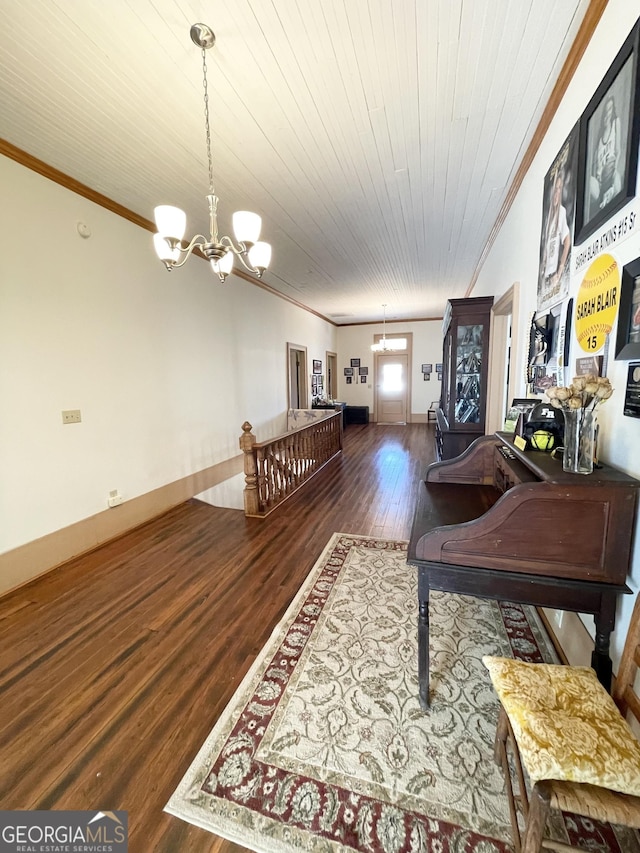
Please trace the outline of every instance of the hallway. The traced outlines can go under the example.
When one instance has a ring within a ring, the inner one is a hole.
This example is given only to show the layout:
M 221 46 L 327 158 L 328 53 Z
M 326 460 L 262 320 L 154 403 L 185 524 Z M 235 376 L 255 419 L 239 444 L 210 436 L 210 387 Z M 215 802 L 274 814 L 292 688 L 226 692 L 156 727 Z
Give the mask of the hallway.
M 311 484 L 265 520 L 245 518 L 239 511 L 219 509 L 194 500 L 0 600 L 0 806 L 5 809 L 127 809 L 132 853 L 233 852 L 243 849 L 165 814 L 161 810 L 239 683 L 332 534 L 339 531 L 393 539 L 408 539 L 419 481 L 433 456 L 433 426 L 350 426 L 344 434 L 344 453 L 315 477 Z

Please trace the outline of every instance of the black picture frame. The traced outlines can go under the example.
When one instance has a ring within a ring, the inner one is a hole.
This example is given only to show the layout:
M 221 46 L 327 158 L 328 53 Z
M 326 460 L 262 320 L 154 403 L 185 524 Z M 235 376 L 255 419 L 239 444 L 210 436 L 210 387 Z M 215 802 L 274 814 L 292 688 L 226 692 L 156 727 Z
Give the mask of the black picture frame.
M 323 361 L 314 359 L 312 363 L 313 365 L 313 374 L 321 374 L 322 370 L 322 362 Z
M 350 377 L 354 375 L 354 368 L 352 367 L 345 367 L 344 369 L 344 373 L 345 377 Z
M 368 366 L 358 367 L 359 375 L 368 375 Z
M 360 367 L 360 358 L 351 358 L 350 360 L 350 364 L 352 368 Z
M 615 360 L 633 360 L 640 359 L 640 257 L 636 259 L 623 267 L 615 351 Z
M 640 88 L 638 78 L 638 45 L 640 34 L 640 19 L 635 25 L 580 118 L 577 195 L 574 244 L 580 244 L 606 222 L 635 195 L 640 134 Z M 613 122 L 605 124 L 605 114 L 610 114 L 613 108 Z
M 544 184 L 537 291 L 537 313 L 541 314 L 566 299 L 570 288 L 570 264 L 576 205 L 576 178 L 578 170 L 579 122 L 577 122 L 563 144 L 546 174 Z
M 630 417 L 640 418 L 640 363 L 633 363 L 628 366 L 627 384 L 625 391 L 623 414 Z

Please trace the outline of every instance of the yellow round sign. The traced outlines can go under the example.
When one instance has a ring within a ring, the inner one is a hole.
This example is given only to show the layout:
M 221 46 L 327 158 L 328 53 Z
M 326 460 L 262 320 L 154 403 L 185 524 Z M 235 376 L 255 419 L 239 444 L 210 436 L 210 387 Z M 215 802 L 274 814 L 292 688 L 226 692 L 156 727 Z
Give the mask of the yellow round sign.
M 582 282 L 576 300 L 576 312 L 575 331 L 578 342 L 583 350 L 592 354 L 604 347 L 606 337 L 611 331 L 618 309 L 620 290 L 620 274 L 616 260 L 609 254 L 603 254 L 596 258 L 588 269 Z

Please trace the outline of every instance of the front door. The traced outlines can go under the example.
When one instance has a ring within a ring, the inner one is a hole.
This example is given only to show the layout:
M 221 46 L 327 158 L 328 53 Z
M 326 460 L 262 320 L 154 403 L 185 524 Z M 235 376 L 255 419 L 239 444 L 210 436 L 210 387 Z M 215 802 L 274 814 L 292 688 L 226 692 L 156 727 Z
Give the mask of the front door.
M 408 388 L 407 384 L 408 368 L 408 355 L 404 353 L 390 353 L 386 354 L 377 354 L 375 359 L 376 379 L 376 419 L 378 424 L 405 424 L 407 420 L 407 412 Z

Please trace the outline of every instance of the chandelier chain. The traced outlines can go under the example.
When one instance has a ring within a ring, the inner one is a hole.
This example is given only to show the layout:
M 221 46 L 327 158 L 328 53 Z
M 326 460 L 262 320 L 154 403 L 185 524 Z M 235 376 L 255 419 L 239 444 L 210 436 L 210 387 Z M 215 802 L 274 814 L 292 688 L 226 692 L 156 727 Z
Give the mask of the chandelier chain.
M 206 50 L 203 46 L 202 51 L 203 75 L 204 103 L 205 107 L 205 119 L 206 141 L 208 161 L 209 181 L 209 194 L 214 196 L 213 160 L 212 162 L 211 147 L 210 122 L 208 89 L 206 55 Z

